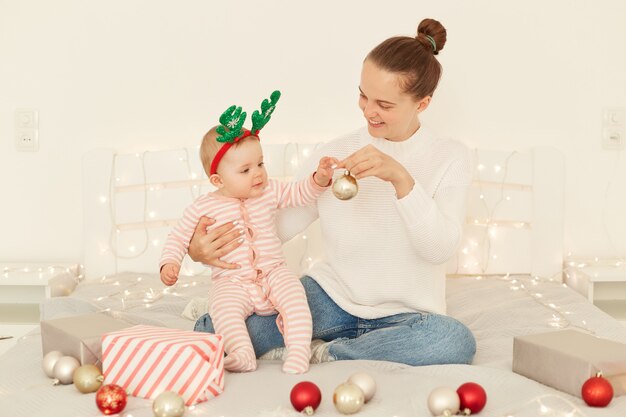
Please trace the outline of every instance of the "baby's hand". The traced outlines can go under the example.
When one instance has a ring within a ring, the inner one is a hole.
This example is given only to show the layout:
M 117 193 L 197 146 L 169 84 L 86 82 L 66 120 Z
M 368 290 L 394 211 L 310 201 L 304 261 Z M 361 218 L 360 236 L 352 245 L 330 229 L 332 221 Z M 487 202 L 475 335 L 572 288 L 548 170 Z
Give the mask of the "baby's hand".
M 337 159 L 333 157 L 322 157 L 319 162 L 318 167 L 314 175 L 314 179 L 317 184 L 322 187 L 328 186 L 331 182 L 334 171 L 334 169 L 338 163 Z
M 163 266 L 161 270 L 160 275 L 161 280 L 165 285 L 170 286 L 176 283 L 178 279 L 179 269 L 180 271 L 180 266 L 172 263 L 168 263 Z

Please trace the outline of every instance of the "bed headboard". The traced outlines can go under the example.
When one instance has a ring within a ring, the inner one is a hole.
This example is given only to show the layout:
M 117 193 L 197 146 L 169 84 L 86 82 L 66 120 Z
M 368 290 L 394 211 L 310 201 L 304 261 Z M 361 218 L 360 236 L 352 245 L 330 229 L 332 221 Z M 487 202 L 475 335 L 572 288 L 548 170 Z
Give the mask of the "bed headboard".
M 477 275 L 525 273 L 541 276 L 554 276 L 562 270 L 564 160 L 561 153 L 551 148 L 539 147 L 522 151 L 504 151 L 474 150 L 474 178 L 469 195 L 464 237 L 457 254 L 448 264 L 448 274 L 453 275 Z M 83 159 L 84 259 L 85 272 L 88 279 L 123 271 L 156 272 L 162 246 L 168 231 L 184 210 L 197 196 L 211 189 L 198 157 L 198 148 L 183 148 L 121 155 L 111 150 L 99 149 L 87 153 Z M 318 144 L 264 144 L 264 151 L 269 175 L 288 179 Z M 316 223 L 284 246 L 289 266 L 300 273 L 322 255 L 319 227 Z M 192 262 L 187 257 L 182 268 L 183 274 L 191 275 L 205 272 L 202 266 Z
M 468 197 L 468 205 L 463 240 L 456 255 L 448 264 L 448 274 L 473 275 L 519 273 L 561 279 L 563 257 L 565 160 L 562 153 L 551 147 L 537 147 L 523 151 L 474 150 L 474 175 Z

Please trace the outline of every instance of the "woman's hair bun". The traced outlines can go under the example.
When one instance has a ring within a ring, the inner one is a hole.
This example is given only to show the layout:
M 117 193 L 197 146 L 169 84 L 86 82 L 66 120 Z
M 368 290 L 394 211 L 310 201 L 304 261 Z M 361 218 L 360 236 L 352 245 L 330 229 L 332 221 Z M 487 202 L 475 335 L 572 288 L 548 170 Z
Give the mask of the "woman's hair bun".
M 436 55 L 444 48 L 447 37 L 446 29 L 439 21 L 428 18 L 421 21 L 418 26 L 416 39 L 424 46 L 430 50 Z

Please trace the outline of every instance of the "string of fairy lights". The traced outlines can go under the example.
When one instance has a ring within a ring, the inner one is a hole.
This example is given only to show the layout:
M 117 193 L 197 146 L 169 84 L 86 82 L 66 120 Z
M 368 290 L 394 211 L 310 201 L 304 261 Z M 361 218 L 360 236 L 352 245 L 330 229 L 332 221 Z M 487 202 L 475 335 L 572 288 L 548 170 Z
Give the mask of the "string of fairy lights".
M 491 253 L 492 247 L 491 242 L 495 235 L 495 230 L 499 225 L 493 221 L 497 210 L 503 201 L 510 201 L 511 196 L 505 196 L 504 189 L 508 175 L 510 159 L 517 153 L 515 151 L 506 156 L 504 167 L 504 172 L 499 187 L 500 198 L 495 203 L 493 207 L 489 207 L 484 195 L 484 184 L 481 180 L 481 175 L 485 168 L 485 166 L 479 163 L 476 169 L 478 182 L 480 189 L 480 194 L 479 198 L 487 214 L 485 223 L 480 225 L 484 227 L 482 243 L 483 251 L 484 255 L 480 267 L 483 274 L 488 269 L 490 261 L 496 255 Z M 493 170 L 497 173 L 502 169 L 500 165 L 494 165 Z M 476 158 L 478 160 L 478 151 L 474 150 Z M 478 219 L 473 219 L 474 224 L 478 224 Z
M 586 417 L 587 415 L 578 406 L 568 399 L 558 395 L 552 394 L 544 394 L 536 397 L 524 403 L 515 409 L 508 412 L 500 417 L 536 417 L 540 416 L 551 417 Z
M 148 231 L 150 227 L 152 220 L 157 217 L 157 213 L 148 207 L 149 192 L 158 192 L 164 188 L 165 183 L 148 184 L 146 166 L 145 167 L 146 156 L 152 152 L 147 151 L 142 154 L 136 153 L 135 157 L 140 160 L 141 168 L 141 177 L 142 181 L 138 187 L 121 187 L 118 185 L 122 179 L 116 174 L 118 155 L 114 155 L 112 159 L 112 165 L 110 170 L 109 191 L 109 198 L 100 200 L 104 203 L 108 201 L 109 207 L 109 213 L 113 227 L 112 227 L 109 239 L 109 247 L 113 254 L 115 259 L 131 259 L 141 257 L 145 252 L 149 246 L 150 241 Z M 142 202 L 142 221 L 138 224 L 128 224 L 122 225 L 118 224 L 116 212 L 117 194 L 127 188 L 134 191 L 140 189 L 143 195 Z M 192 171 L 190 163 L 189 152 L 188 148 L 182 148 L 173 152 L 183 152 L 184 156 L 178 158 L 179 162 L 182 162 L 186 168 L 189 181 L 184 181 L 181 185 L 185 187 L 189 190 L 191 201 L 195 200 L 199 195 L 199 189 L 198 174 Z M 124 254 L 119 251 L 117 247 L 117 235 L 124 230 L 134 230 L 141 229 L 144 233 L 144 239 L 139 250 L 136 244 L 126 247 L 130 254 Z M 156 246 L 159 242 L 151 242 Z
M 504 243 L 497 239 L 499 229 L 512 229 L 523 230 L 530 234 L 532 226 L 530 221 L 511 218 L 510 214 L 500 218 L 496 217 L 504 202 L 509 203 L 513 200 L 511 193 L 505 191 L 520 191 L 530 196 L 533 190 L 532 185 L 510 183 L 508 179 L 511 161 L 519 153 L 515 151 L 511 152 L 504 157 L 503 163 L 495 163 L 490 167 L 480 161 L 479 151 L 475 148 L 474 157 L 476 163 L 472 188 L 477 190 L 478 206 L 482 208 L 483 214 L 481 218 L 477 213 L 469 213 L 470 215 L 466 220 L 464 242 L 455 259 L 456 265 L 454 275 L 474 275 L 495 274 L 490 270 L 491 262 L 499 259 L 499 254 L 494 251 L 494 242 Z M 482 178 L 485 173 L 489 173 L 488 179 Z M 495 201 L 489 201 L 492 196 L 496 196 Z M 531 171 L 529 177 L 534 176 Z M 494 176 L 498 181 L 493 181 Z
M 77 279 L 82 280 L 83 276 L 81 265 L 77 265 L 77 268 L 70 267 L 66 265 L 58 264 L 51 264 L 44 266 L 18 265 L 19 266 L 6 266 L 2 268 L 2 277 L 8 279 L 17 274 L 30 274 L 34 273 L 38 274 L 38 278 L 42 279 L 49 275 L 53 275 L 61 272 L 72 273 L 77 273 Z

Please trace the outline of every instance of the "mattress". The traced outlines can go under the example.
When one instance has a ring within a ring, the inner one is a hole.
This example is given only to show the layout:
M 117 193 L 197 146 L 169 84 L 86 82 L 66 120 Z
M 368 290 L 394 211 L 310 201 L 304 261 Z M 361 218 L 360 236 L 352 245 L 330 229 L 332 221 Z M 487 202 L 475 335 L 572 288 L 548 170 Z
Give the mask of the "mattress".
M 467 324 L 477 339 L 477 352 L 473 365 L 440 365 L 417 367 L 382 361 L 340 361 L 315 365 L 305 375 L 285 375 L 278 361 L 260 361 L 258 371 L 244 374 L 226 373 L 224 393 L 217 398 L 187 409 L 185 416 L 297 416 L 289 401 L 290 390 L 298 382 L 306 380 L 316 383 L 322 391 L 322 402 L 314 415 L 320 417 L 340 415 L 331 402 L 334 389 L 354 372 L 367 372 L 375 378 L 378 387 L 375 396 L 355 415 L 362 416 L 428 416 L 427 399 L 430 392 L 441 385 L 455 388 L 468 381 L 480 383 L 487 392 L 488 401 L 480 416 L 609 416 L 626 415 L 626 396 L 615 398 L 607 408 L 590 408 L 581 400 L 511 372 L 513 336 L 543 332 L 553 329 L 573 328 L 610 339 L 626 343 L 626 327 L 589 303 L 580 295 L 557 281 L 536 279 L 528 276 L 503 276 L 484 278 L 449 278 L 447 282 L 448 314 Z M 41 307 L 42 320 L 100 311 L 108 311 L 133 323 L 192 329 L 195 316 L 202 313 L 201 309 L 184 309 L 193 300 L 202 299 L 207 294 L 210 283 L 206 277 L 182 278 L 176 286 L 164 289 L 157 275 L 122 273 L 100 279 L 82 281 L 71 296 L 49 299 Z M 42 356 L 40 331 L 35 330 L 23 338 L 10 350 L 0 357 L 0 416 L 57 417 L 101 416 L 95 404 L 95 394 L 82 394 L 71 385 L 53 386 L 41 369 Z M 130 397 L 122 415 L 128 417 L 153 417 L 150 400 Z

